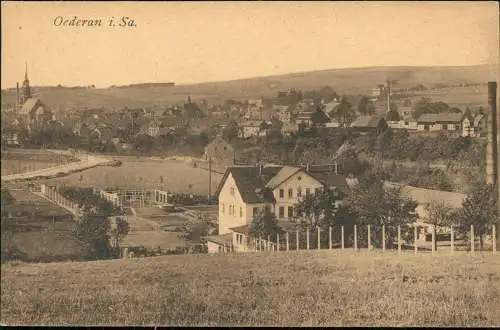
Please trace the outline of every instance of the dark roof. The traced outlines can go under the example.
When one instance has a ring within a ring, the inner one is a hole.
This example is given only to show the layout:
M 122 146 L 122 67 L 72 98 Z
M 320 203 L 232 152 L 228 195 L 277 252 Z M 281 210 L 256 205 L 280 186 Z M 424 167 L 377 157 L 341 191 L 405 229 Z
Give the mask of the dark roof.
M 327 171 L 316 171 L 312 170 L 307 173 L 327 187 L 335 187 L 343 193 L 345 194 L 349 193 L 350 189 L 344 176 Z
M 361 116 L 356 119 L 351 125 L 351 127 L 359 127 L 376 128 L 379 124 L 381 120 L 383 120 L 382 116 L 375 115 L 373 116 Z
M 216 192 L 216 195 L 219 196 L 221 190 L 229 174 L 231 173 L 244 202 L 249 204 L 256 203 L 271 203 L 275 201 L 272 189 L 292 175 L 297 172 L 292 167 L 270 166 L 262 168 L 262 175 L 259 176 L 259 168 L 256 166 L 235 166 L 227 169 L 222 179 Z M 336 187 L 343 193 L 347 194 L 350 190 L 348 185 L 344 176 L 336 174 L 334 172 L 322 170 L 315 170 L 311 169 L 308 174 L 320 182 L 326 187 Z M 273 182 L 278 183 L 270 185 L 268 185 Z M 279 176 L 279 181 L 275 178 Z
M 429 123 L 444 122 L 448 122 L 452 123 L 461 122 L 464 116 L 462 113 L 440 113 L 438 114 L 424 114 L 416 121 L 418 122 Z
M 234 180 L 244 202 L 249 204 L 256 203 L 261 203 L 274 202 L 274 196 L 272 192 L 269 188 L 266 188 L 266 183 L 277 174 L 281 167 L 262 167 L 262 175 L 259 175 L 259 168 L 255 166 L 236 166 L 227 168 L 227 169 L 220 183 L 216 193 L 217 197 L 219 195 L 223 185 L 230 173 L 233 176 Z

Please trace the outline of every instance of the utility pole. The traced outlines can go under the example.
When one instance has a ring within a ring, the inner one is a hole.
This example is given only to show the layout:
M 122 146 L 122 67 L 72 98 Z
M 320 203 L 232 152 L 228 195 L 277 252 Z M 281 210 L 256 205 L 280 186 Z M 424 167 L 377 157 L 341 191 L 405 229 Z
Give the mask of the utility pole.
M 212 171 L 211 162 L 212 164 L 211 160 L 211 156 L 209 156 L 209 180 L 208 193 L 208 197 L 209 205 L 211 202 L 211 175 Z

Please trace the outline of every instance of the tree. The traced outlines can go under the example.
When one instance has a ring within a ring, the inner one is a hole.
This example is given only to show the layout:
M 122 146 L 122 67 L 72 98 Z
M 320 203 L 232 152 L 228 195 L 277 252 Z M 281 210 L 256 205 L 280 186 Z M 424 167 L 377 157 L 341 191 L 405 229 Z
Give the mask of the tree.
M 363 115 L 373 115 L 375 112 L 375 107 L 374 105 L 367 96 L 363 96 L 359 102 L 358 107 L 358 112 Z
M 188 219 L 184 224 L 181 231 L 180 238 L 192 243 L 200 243 L 203 236 L 210 235 L 211 231 L 213 231 L 216 227 L 216 225 L 210 221 L 210 219 L 205 215 L 200 215 L 199 217 L 193 218 Z
M 400 120 L 400 116 L 398 112 L 394 110 L 390 110 L 387 114 L 386 116 L 386 120 L 389 121 L 398 121 Z
M 119 243 L 128 235 L 130 227 L 129 228 L 129 223 L 122 217 L 117 217 L 116 216 L 114 225 L 111 227 L 113 227 L 110 232 L 111 236 L 113 239 L 114 244 L 113 248 L 118 249 L 119 247 Z
M 417 217 L 415 210 L 418 205 L 414 200 L 403 195 L 402 186 L 386 186 L 379 175 L 368 174 L 360 179 L 360 184 L 353 188 L 352 192 L 344 199 L 337 215 L 337 222 L 352 225 L 356 224 L 362 226 L 371 225 L 372 238 L 374 246 L 380 246 L 382 226 L 386 225 L 386 237 L 389 241 L 389 247 L 396 236 L 397 226 L 400 225 L 408 234 L 409 225 L 413 223 Z M 365 230 L 360 230 L 359 235 L 361 239 L 367 235 Z
M 279 226 L 275 214 L 268 208 L 264 207 L 259 210 L 257 214 L 252 220 L 250 227 L 250 234 L 254 237 L 261 238 L 274 237 L 278 234 L 282 232 L 282 230 Z
M 76 239 L 86 244 L 88 249 L 88 257 L 94 259 L 105 259 L 111 257 L 111 248 L 109 239 L 111 226 L 109 218 L 107 216 L 90 211 L 85 213 L 76 223 L 73 233 Z
M 453 217 L 456 211 L 452 206 L 447 203 L 443 201 L 433 201 L 425 206 L 427 214 L 426 216 L 427 222 L 433 225 L 433 230 L 436 238 L 434 247 L 437 252 L 437 236 L 440 232 L 440 227 L 448 226 L 452 225 L 453 221 Z
M 329 117 L 337 119 L 340 122 L 345 124 L 349 124 L 354 120 L 355 116 L 351 103 L 349 103 L 346 97 L 342 97 L 340 104 L 333 110 L 329 113 Z
M 239 129 L 238 124 L 233 119 L 223 131 L 223 137 L 226 141 L 230 142 L 234 139 L 238 137 L 238 133 Z
M 295 205 L 295 210 L 297 218 L 301 225 L 307 227 L 307 228 L 326 227 L 330 225 L 334 226 L 335 215 L 337 208 L 336 203 L 339 199 L 338 191 L 334 191 L 329 189 L 321 189 L 313 194 L 306 195 L 300 199 L 299 203 Z
M 479 237 L 481 249 L 483 248 L 484 240 L 484 236 L 491 233 L 492 226 L 497 225 L 496 215 L 496 203 L 498 202 L 495 197 L 495 189 L 490 183 L 489 185 L 485 185 L 475 188 L 466 198 L 463 202 L 460 214 L 459 223 L 461 232 L 465 234 L 469 232 L 471 224 L 474 226 L 474 232 L 475 236 Z

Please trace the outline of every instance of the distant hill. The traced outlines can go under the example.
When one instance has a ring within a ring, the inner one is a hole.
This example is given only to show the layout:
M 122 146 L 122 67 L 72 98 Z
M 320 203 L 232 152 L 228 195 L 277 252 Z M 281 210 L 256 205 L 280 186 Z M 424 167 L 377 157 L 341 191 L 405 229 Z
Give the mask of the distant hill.
M 227 99 L 241 100 L 275 96 L 278 90 L 285 90 L 292 87 L 304 90 L 310 90 L 328 85 L 341 94 L 369 94 L 374 87 L 388 79 L 398 80 L 397 88 L 413 87 L 419 84 L 432 87 L 437 84 L 480 83 L 498 79 L 498 67 L 494 65 L 480 65 L 463 67 L 379 67 L 336 69 L 243 79 L 228 81 L 173 86 L 169 84 L 138 84 L 113 88 L 91 88 L 35 87 L 40 98 L 51 107 L 64 109 L 74 107 L 86 107 L 90 108 L 103 107 L 107 108 L 140 107 L 184 102 L 189 95 L 193 101 L 207 100 L 209 102 L 221 102 Z M 2 105 L 7 106 L 15 102 L 15 89 L 2 90 Z

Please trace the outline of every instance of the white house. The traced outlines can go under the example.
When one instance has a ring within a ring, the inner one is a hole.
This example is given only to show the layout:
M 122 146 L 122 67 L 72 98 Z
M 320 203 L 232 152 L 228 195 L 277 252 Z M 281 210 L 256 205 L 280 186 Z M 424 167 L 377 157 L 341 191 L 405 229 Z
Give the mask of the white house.
M 462 133 L 462 121 L 465 116 L 461 113 L 441 113 L 439 114 L 424 114 L 418 118 L 417 123 L 419 131 L 427 131 L 431 132 L 436 131 L 449 131 Z
M 249 234 L 248 235 L 249 225 L 261 209 L 266 208 L 275 214 L 281 225 L 285 227 L 290 224 L 289 220 L 294 217 L 294 207 L 299 201 L 301 197 L 325 188 L 332 189 L 340 200 L 350 189 L 345 178 L 341 175 L 336 174 L 333 169 L 318 168 L 313 166 L 301 167 L 277 166 L 235 166 L 227 169 L 217 190 L 219 202 L 219 213 L 218 217 L 219 229 L 219 235 L 206 237 L 209 252 L 223 251 L 229 249 L 237 251 L 244 251 L 248 250 Z

